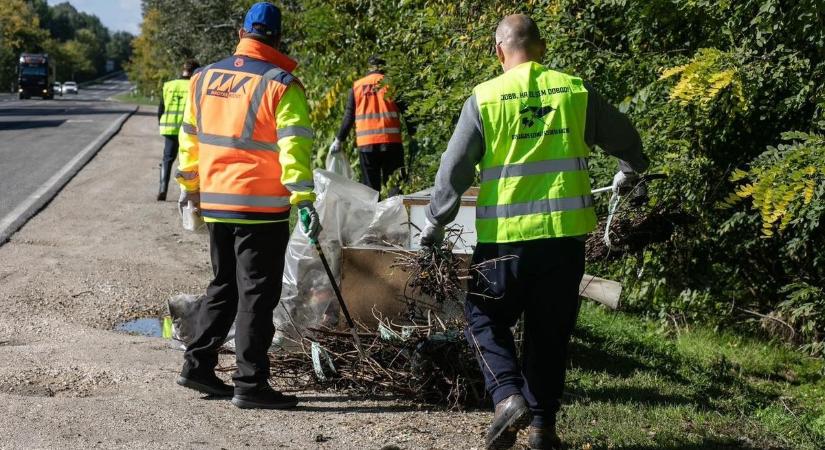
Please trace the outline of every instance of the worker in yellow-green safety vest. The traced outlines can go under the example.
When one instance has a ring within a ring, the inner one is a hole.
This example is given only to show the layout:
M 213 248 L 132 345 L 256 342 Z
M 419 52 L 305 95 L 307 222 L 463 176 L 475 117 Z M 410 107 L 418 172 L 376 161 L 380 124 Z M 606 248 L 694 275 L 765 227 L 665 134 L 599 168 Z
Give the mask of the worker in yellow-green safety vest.
M 505 74 L 477 86 L 464 105 L 455 131 L 442 158 L 421 238 L 421 246 L 436 246 L 443 240 L 445 226 L 456 218 L 462 195 L 476 179 L 476 166 L 480 172 L 480 187 L 476 211 L 477 244 L 472 262 L 482 268 L 471 279 L 465 306 L 467 340 L 478 353 L 487 388 L 495 404 L 495 413 L 486 438 L 487 449 L 506 449 L 514 445 L 518 431 L 530 425 L 528 442 L 531 449 L 562 448 L 554 426 L 564 386 L 568 344 L 579 309 L 579 285 L 584 273 L 584 237 L 597 226 L 591 197 L 587 159 L 594 145 L 620 160 L 613 187 L 622 192 L 640 182 L 637 174 L 650 165 L 642 152 L 640 136 L 629 120 L 580 78 L 555 71 L 540 64 L 547 49 L 536 24 L 526 15 L 512 15 L 500 22 L 495 34 L 495 51 Z M 522 354 L 519 362 L 511 328 L 524 315 Z
M 158 111 L 159 133 L 164 139 L 164 149 L 162 162 L 160 166 L 160 176 L 157 200 L 162 201 L 166 200 L 169 181 L 173 164 L 177 156 L 179 147 L 178 137 L 183 118 L 186 100 L 189 90 L 189 79 L 199 66 L 197 62 L 190 60 L 184 63 L 180 79 L 172 80 L 164 83 Z

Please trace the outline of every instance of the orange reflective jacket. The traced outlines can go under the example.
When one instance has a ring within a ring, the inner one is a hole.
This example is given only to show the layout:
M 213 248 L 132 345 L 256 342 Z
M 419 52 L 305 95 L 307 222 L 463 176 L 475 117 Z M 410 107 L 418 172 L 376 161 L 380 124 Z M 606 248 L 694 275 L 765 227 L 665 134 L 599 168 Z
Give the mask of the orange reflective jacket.
M 309 126 L 287 126 L 276 122 L 276 110 L 290 84 L 299 81 L 290 73 L 295 67 L 295 63 L 276 51 L 244 38 L 235 55 L 205 67 L 192 78 L 193 98 L 197 123 L 193 126 L 185 123 L 183 132 L 196 135 L 199 147 L 198 174 L 200 178 L 200 206 L 203 217 L 215 219 L 283 220 L 289 217 L 291 191 L 282 182 L 282 166 L 279 160 L 279 140 L 291 136 L 313 137 Z
M 355 98 L 355 111 L 356 145 L 360 147 L 368 145 L 390 143 L 401 143 L 402 139 L 400 127 L 399 109 L 391 99 L 385 97 L 388 87 L 381 85 L 384 75 L 379 73 L 372 73 L 354 83 L 353 91 Z

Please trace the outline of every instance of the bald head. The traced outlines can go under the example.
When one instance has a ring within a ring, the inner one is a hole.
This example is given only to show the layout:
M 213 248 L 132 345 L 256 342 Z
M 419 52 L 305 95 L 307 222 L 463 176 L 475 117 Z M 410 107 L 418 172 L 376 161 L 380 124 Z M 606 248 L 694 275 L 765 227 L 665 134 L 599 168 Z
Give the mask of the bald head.
M 495 38 L 498 56 L 506 70 L 516 65 L 529 61 L 539 62 L 543 57 L 546 46 L 534 21 L 528 16 L 521 14 L 506 16 L 499 24 L 496 30 Z

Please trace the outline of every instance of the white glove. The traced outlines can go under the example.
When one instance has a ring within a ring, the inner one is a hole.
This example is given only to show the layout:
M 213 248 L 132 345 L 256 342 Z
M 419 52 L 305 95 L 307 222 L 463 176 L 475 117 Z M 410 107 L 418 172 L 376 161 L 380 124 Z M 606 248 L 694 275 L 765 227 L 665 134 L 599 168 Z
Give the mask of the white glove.
M 640 177 L 634 172 L 626 173 L 622 171 L 618 171 L 614 177 L 612 185 L 612 189 L 614 193 L 618 193 L 620 195 L 625 195 L 631 192 L 638 182 Z
M 341 140 L 340 142 L 338 138 L 335 138 L 332 144 L 330 145 L 329 150 L 330 153 L 337 153 L 341 151 L 343 146 Z
M 422 232 L 421 230 L 419 243 L 421 247 L 436 247 L 440 246 L 444 239 L 445 234 L 443 226 L 432 223 L 428 217 L 427 219 L 427 223 Z

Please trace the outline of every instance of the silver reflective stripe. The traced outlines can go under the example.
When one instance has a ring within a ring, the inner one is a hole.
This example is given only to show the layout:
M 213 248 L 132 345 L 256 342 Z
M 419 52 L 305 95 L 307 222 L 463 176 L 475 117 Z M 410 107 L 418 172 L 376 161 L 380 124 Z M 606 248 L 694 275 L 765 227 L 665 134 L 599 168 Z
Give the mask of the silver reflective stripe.
M 308 192 L 314 190 L 314 182 L 311 180 L 305 180 L 307 181 L 302 181 L 294 183 L 285 183 L 285 187 L 292 192 Z
M 212 193 L 201 192 L 200 197 L 201 203 L 207 203 L 238 206 L 265 207 L 274 207 L 274 208 L 290 206 L 289 197 L 263 196 L 256 196 L 236 194 Z
M 277 135 L 279 139 L 296 136 L 310 138 L 314 138 L 314 134 L 313 130 L 307 127 L 299 126 L 286 126 L 288 127 L 281 128 L 277 130 Z
M 178 128 L 182 125 L 179 123 L 159 123 L 159 126 L 162 127 Z
M 576 210 L 591 207 L 593 203 L 591 195 L 586 196 L 561 198 L 541 200 L 530 202 L 506 205 L 484 206 L 477 206 L 476 211 L 476 217 L 479 219 L 487 219 L 508 218 L 533 214 L 548 213 L 555 212 Z
M 398 118 L 399 116 L 397 112 L 386 112 L 384 113 L 378 113 L 370 114 L 356 115 L 354 120 L 367 120 L 371 119 L 390 118 Z
M 183 123 L 181 127 L 182 131 L 183 131 L 187 134 L 193 135 L 197 135 L 198 132 L 196 127 L 190 124 L 184 123 Z
M 370 130 L 360 131 L 355 134 L 360 137 L 360 136 L 364 136 L 380 134 L 400 134 L 400 128 L 386 128 L 382 129 Z
M 183 171 L 177 170 L 175 174 L 175 178 L 179 178 L 190 181 L 196 179 L 198 176 L 198 172 L 190 171 Z
M 198 141 L 203 144 L 212 145 L 221 147 L 232 148 L 243 150 L 260 150 L 277 152 L 278 148 L 277 144 L 258 141 L 237 137 L 231 137 L 208 134 L 202 133 L 198 133 Z
M 585 158 L 569 158 L 567 159 L 559 159 L 520 164 L 514 164 L 489 168 L 485 169 L 481 172 L 481 178 L 482 182 L 496 179 L 544 174 L 556 172 L 581 171 L 589 169 Z
M 204 68 L 201 72 L 196 85 L 195 96 L 195 103 L 197 127 L 199 129 L 203 129 L 202 122 L 202 116 L 201 107 L 203 92 L 203 84 L 206 77 L 209 71 L 214 64 L 210 64 Z
M 163 115 L 175 115 L 173 116 L 179 115 L 183 115 L 184 112 L 182 110 L 180 111 L 173 111 L 167 110 L 165 111 L 164 111 Z
M 266 94 L 266 90 L 270 81 L 275 79 L 280 74 L 284 72 L 281 68 L 273 68 L 266 72 L 263 76 L 252 95 L 251 98 L 241 137 L 250 138 L 253 136 L 259 110 Z

